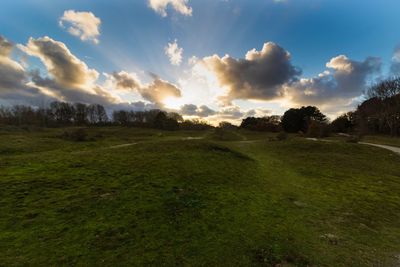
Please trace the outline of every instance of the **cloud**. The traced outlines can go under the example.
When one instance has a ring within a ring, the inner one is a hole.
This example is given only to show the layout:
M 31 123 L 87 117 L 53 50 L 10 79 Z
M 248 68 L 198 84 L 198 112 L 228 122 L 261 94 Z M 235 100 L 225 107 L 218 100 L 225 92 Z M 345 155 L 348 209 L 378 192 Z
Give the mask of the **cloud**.
M 138 102 L 134 102 L 130 103 L 129 107 L 128 108 L 129 110 L 140 111 L 156 109 L 157 109 L 161 108 L 157 105 L 153 103 L 146 103 L 142 101 L 136 101 Z
M 255 99 L 270 100 L 282 97 L 282 85 L 295 81 L 300 74 L 300 70 L 292 65 L 290 59 L 290 54 L 281 47 L 271 42 L 265 43 L 261 51 L 253 50 L 248 51 L 244 59 L 236 59 L 227 55 L 221 58 L 217 55 L 204 58 L 201 63 L 216 76 L 220 86 L 227 88 L 228 92 L 222 99 L 228 104 L 235 99 Z
M 391 63 L 390 70 L 390 74 L 393 75 L 400 75 L 400 46 L 397 46 L 394 51 L 394 52 Z
M 205 105 L 202 105 L 198 107 L 196 105 L 192 104 L 186 104 L 181 107 L 180 112 L 182 115 L 191 116 L 195 116 L 203 118 L 211 116 L 216 114 L 217 112 L 211 109 Z
M 36 39 L 30 38 L 26 45 L 18 45 L 19 49 L 26 53 L 27 55 L 39 58 L 46 68 L 46 72 L 43 76 L 38 69 L 28 72 L 17 62 L 10 58 L 13 45 L 4 38 L 0 36 L 0 97 L 3 99 L 28 100 L 39 99 L 58 100 L 72 102 L 95 103 L 103 105 L 109 108 L 132 108 L 139 110 L 154 108 L 161 108 L 163 100 L 168 97 L 181 97 L 181 90 L 175 85 L 169 82 L 163 80 L 152 73 L 153 81 L 145 85 L 142 84 L 135 74 L 131 74 L 126 72 L 115 72 L 110 75 L 106 75 L 108 80 L 112 82 L 112 89 L 117 90 L 125 90 L 129 89 L 139 93 L 146 100 L 152 102 L 152 104 L 141 104 L 144 102 L 135 102 L 130 105 L 126 102 L 122 101 L 97 83 L 99 73 L 95 70 L 89 68 L 86 64 L 71 53 L 64 43 L 52 39 L 48 37 L 44 37 Z
M 252 48 L 243 59 L 236 59 L 227 55 L 221 58 L 215 55 L 204 58 L 195 63 L 195 68 L 199 66 L 207 69 L 217 81 L 220 87 L 226 91 L 218 97 L 223 101 L 223 105 L 231 108 L 220 114 L 223 118 L 227 114 L 239 116 L 241 114 L 232 106 L 232 101 L 237 99 L 270 101 L 280 103 L 285 106 L 296 105 L 318 105 L 325 111 L 333 112 L 347 110 L 353 107 L 357 98 L 361 96 L 371 80 L 380 73 L 382 63 L 380 58 L 374 57 L 367 57 L 363 62 L 350 59 L 344 55 L 334 57 L 326 63 L 326 70 L 317 76 L 309 78 L 300 78 L 301 70 L 291 64 L 289 52 L 274 43 L 265 43 L 260 52 Z M 398 64 L 400 72 L 400 48 L 399 53 L 394 55 L 393 62 Z M 392 64 L 392 69 L 398 65 Z M 205 77 L 210 76 L 206 72 Z
M 116 88 L 119 89 L 130 89 L 134 90 L 138 89 L 142 87 L 141 83 L 137 77 L 137 75 L 133 73 L 128 73 L 124 71 L 119 71 L 121 72 L 115 72 L 110 75 L 106 74 L 107 77 L 112 79 L 114 82 Z
M 0 34 L 0 56 L 9 57 L 11 53 L 13 48 L 13 44 L 2 36 Z
M 83 89 L 92 84 L 96 81 L 99 75 L 97 71 L 89 68 L 85 63 L 73 55 L 64 43 L 52 39 L 46 36 L 41 38 L 36 39 L 30 38 L 26 46 L 19 45 L 19 48 L 30 56 L 34 56 L 39 58 L 53 77 L 56 82 L 65 87 L 83 88 Z
M 142 84 L 137 77 L 137 75 L 122 71 L 120 72 L 115 72 L 111 75 L 107 75 L 109 81 L 118 89 L 122 89 L 135 91 L 139 93 L 144 99 L 161 106 L 162 106 L 162 101 L 169 97 L 181 97 L 181 90 L 175 85 L 167 81 L 160 79 L 157 75 L 151 74 L 153 81 L 146 85 L 142 85 Z
M 11 54 L 14 46 L 11 42 L 4 38 L 5 37 L 0 36 L 0 97 L 1 99 L 10 101 L 13 100 L 24 103 L 34 104 L 38 103 L 46 97 L 38 89 L 33 87 L 29 85 L 29 81 L 28 76 L 25 70 L 21 64 L 11 58 Z
M 110 105 L 120 101 L 100 86 L 96 84 L 99 75 L 97 71 L 93 69 L 89 69 L 86 64 L 71 53 L 64 43 L 52 39 L 48 37 L 44 37 L 36 39 L 30 38 L 26 46 L 18 45 L 19 48 L 27 54 L 38 58 L 42 61 L 50 77 L 46 78 L 41 77 L 38 71 L 31 72 L 31 77 L 33 84 L 49 95 L 61 100 L 73 102 L 77 102 L 96 103 L 106 105 Z
M 185 116 L 189 116 L 203 118 L 208 118 L 210 121 L 217 122 L 224 120 L 227 120 L 233 122 L 237 122 L 241 119 L 251 116 L 263 117 L 271 113 L 271 110 L 256 109 L 252 109 L 244 111 L 238 106 L 232 105 L 234 106 L 225 107 L 218 111 L 212 109 L 205 105 L 197 106 L 193 104 L 184 104 L 179 111 L 179 113 Z
M 181 48 L 179 47 L 176 39 L 175 40 L 173 43 L 168 43 L 168 45 L 164 48 L 165 52 L 165 53 L 168 57 L 171 64 L 177 66 L 178 66 L 181 64 L 182 60 L 183 48 Z
M 175 11 L 183 15 L 188 16 L 192 16 L 192 9 L 188 4 L 188 0 L 148 0 L 148 3 L 150 7 L 151 8 L 162 16 L 165 17 L 167 16 L 167 6 L 171 6 Z
M 69 33 L 80 38 L 83 41 L 91 41 L 96 44 L 100 43 L 99 42 L 98 38 L 100 34 L 100 30 L 101 20 L 97 17 L 91 12 L 77 12 L 73 10 L 67 10 L 59 20 L 60 27 L 66 28 Z
M 141 94 L 143 98 L 151 102 L 160 104 L 165 99 L 168 97 L 181 97 L 181 90 L 175 85 L 167 81 L 165 81 L 157 77 L 153 80 L 153 82 L 146 86 L 139 89 L 139 93 Z
M 340 55 L 331 59 L 326 65 L 328 69 L 316 77 L 310 78 L 303 78 L 296 82 L 291 84 L 286 87 L 286 95 L 291 101 L 300 105 L 319 105 L 332 111 L 339 108 L 346 108 L 353 104 L 354 98 L 361 96 L 367 85 L 368 79 L 379 73 L 381 68 L 381 59 L 374 57 L 369 57 L 362 61 L 356 61 L 350 59 L 344 55 Z
M 221 109 L 218 113 L 218 118 L 224 120 L 237 120 L 243 117 L 244 117 L 245 113 L 242 111 L 241 111 L 240 107 L 236 106 L 232 106 Z
M 193 104 L 186 104 L 182 106 L 180 111 L 182 115 L 192 116 L 196 116 L 197 114 L 197 106 Z
M 95 104 L 100 104 L 109 107 L 120 103 L 121 102 L 108 92 L 104 90 L 101 86 L 97 85 L 92 85 L 91 91 L 87 90 L 81 90 L 76 88 L 66 87 L 60 84 L 55 80 L 50 78 L 43 78 L 38 71 L 33 71 L 31 74 L 31 79 L 34 85 L 51 96 L 55 99 L 75 103 L 77 102 Z

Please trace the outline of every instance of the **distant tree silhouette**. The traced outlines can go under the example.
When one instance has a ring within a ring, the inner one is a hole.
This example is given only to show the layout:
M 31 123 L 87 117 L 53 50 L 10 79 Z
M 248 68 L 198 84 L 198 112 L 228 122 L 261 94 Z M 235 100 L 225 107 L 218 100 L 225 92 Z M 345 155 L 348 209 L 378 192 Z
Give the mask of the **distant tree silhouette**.
M 272 116 L 267 116 L 259 118 L 253 117 L 248 117 L 242 120 L 240 127 L 245 129 L 257 131 L 278 132 L 281 130 L 280 121 L 281 117 L 276 115 Z
M 353 112 L 348 112 L 342 115 L 341 115 L 331 122 L 331 128 L 333 132 L 340 133 L 349 133 L 353 131 L 354 131 L 356 124 L 356 120 L 355 113 Z
M 77 103 L 74 105 L 75 111 L 74 121 L 76 125 L 84 125 L 88 123 L 88 108 L 85 104 L 79 103 Z
M 198 119 L 194 119 L 192 120 L 184 120 L 184 121 L 180 123 L 180 129 L 185 130 L 205 130 L 212 129 L 213 127 L 205 121 Z
M 283 129 L 287 132 L 295 133 L 301 131 L 304 133 L 307 133 L 309 125 L 310 125 L 311 121 L 314 121 L 322 123 L 326 123 L 327 119 L 325 115 L 321 113 L 317 107 L 313 106 L 308 106 L 306 107 L 302 107 L 298 109 L 294 108 L 290 109 L 283 114 L 282 121 L 282 125 Z
M 219 123 L 218 128 L 219 128 L 227 130 L 234 130 L 238 128 L 238 127 L 229 122 L 225 121 L 223 121 Z
M 169 117 L 167 113 L 163 111 L 159 111 L 154 120 L 154 127 L 158 129 L 169 130 L 177 130 L 179 127 L 178 121 L 174 118 Z
M 394 136 L 400 134 L 400 77 L 396 77 L 391 79 L 385 80 L 371 87 L 368 92 L 370 99 L 375 99 L 376 105 L 375 115 L 374 116 L 376 121 L 379 125 L 380 130 L 386 126 L 390 135 Z

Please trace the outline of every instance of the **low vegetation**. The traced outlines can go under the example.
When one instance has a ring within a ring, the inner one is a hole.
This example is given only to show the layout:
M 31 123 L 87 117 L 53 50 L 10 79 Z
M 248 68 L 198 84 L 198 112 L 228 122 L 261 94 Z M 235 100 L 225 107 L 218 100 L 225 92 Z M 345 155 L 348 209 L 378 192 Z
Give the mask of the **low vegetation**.
M 158 110 L 136 111 L 116 110 L 110 115 L 103 106 L 55 102 L 45 108 L 17 106 L 0 109 L 0 266 L 98 266 L 333 266 L 399 266 L 400 241 L 400 156 L 380 148 L 356 144 L 360 141 L 400 147 L 399 82 L 398 78 L 377 84 L 370 89 L 370 97 L 353 111 L 340 116 L 332 122 L 315 106 L 288 109 L 283 116 L 248 117 L 238 126 L 223 121 L 216 128 L 201 120 L 185 120 L 177 113 Z M 321 143 L 318 138 L 328 138 Z
M 155 129 L 116 127 L 97 127 L 83 128 L 88 137 L 102 136 L 90 142 L 76 142 L 59 137 L 65 132 L 73 132 L 77 128 L 64 128 L 28 130 L 15 127 L 0 130 L 0 265 L 9 266 L 121 265 L 146 266 L 171 265 L 202 266 L 397 266 L 400 247 L 400 157 L 387 150 L 345 142 L 312 142 L 291 134 L 289 139 L 281 138 L 285 142 L 268 142 L 267 133 L 243 130 L 222 130 L 233 132 L 246 139 L 245 142 L 219 140 L 214 137 L 215 131 L 166 131 Z

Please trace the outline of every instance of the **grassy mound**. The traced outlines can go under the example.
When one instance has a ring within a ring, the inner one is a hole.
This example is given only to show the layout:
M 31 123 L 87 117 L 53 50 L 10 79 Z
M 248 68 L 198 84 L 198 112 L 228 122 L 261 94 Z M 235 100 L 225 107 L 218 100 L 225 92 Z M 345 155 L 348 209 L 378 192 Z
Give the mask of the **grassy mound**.
M 245 140 L 244 136 L 240 134 L 237 130 L 231 130 L 219 128 L 216 128 L 209 136 L 210 139 L 218 141 L 241 141 Z

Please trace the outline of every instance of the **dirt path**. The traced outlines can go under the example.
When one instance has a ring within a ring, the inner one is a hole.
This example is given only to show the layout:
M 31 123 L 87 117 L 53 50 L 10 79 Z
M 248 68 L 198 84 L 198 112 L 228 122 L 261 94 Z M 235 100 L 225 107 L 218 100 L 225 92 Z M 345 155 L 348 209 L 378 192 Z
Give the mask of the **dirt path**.
M 358 144 L 368 145 L 377 147 L 389 150 L 400 155 L 400 147 L 397 147 L 385 145 L 376 144 L 370 143 L 361 142 Z
M 201 137 L 185 137 L 181 139 L 183 140 L 200 140 L 206 138 L 203 136 L 199 136 Z
M 126 143 L 128 144 L 123 144 L 111 146 L 110 146 L 106 148 L 112 149 L 121 148 L 131 146 L 138 144 L 139 143 Z
M 392 151 L 393 152 L 400 155 L 400 147 L 398 147 L 386 145 L 375 144 L 373 143 L 359 142 L 359 144 L 373 146 L 381 148 Z M 336 141 L 328 140 L 313 138 L 306 138 L 307 140 L 314 141 L 321 141 L 330 142 L 334 142 Z

